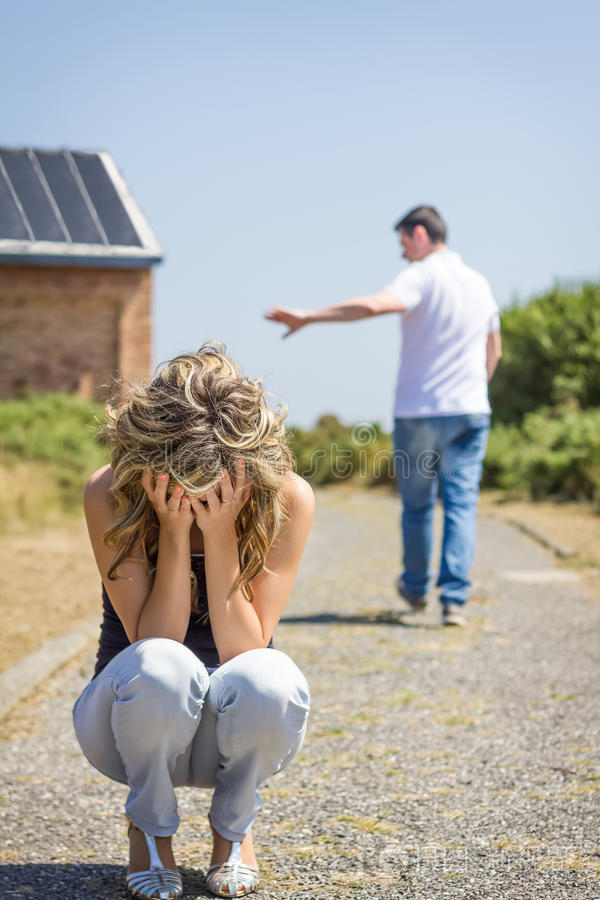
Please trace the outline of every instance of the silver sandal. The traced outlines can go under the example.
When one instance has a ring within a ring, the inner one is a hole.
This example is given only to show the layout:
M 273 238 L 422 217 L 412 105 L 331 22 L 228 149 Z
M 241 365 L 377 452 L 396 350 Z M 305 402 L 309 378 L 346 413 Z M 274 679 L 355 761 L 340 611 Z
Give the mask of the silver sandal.
M 127 875 L 127 885 L 129 895 L 137 900 L 176 900 L 183 895 L 182 879 L 178 871 L 171 869 L 165 868 L 161 860 L 157 849 L 155 837 L 142 831 L 147 844 L 150 861 L 150 869 L 136 872 Z M 134 826 L 129 819 L 129 831 Z
M 259 883 L 259 872 L 258 868 L 243 863 L 241 857 L 241 842 L 232 842 L 231 850 L 228 858 L 225 862 L 212 865 L 208 869 L 206 877 L 206 886 L 215 896 L 230 898 L 242 897 L 256 890 Z

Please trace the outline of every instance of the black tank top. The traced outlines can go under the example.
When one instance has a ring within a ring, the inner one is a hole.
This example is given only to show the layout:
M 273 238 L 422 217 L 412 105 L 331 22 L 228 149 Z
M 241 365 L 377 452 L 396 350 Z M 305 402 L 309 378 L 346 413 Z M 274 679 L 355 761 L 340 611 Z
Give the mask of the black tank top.
M 197 609 L 191 611 L 188 627 L 183 643 L 187 647 L 208 667 L 219 667 L 219 656 L 213 637 L 208 611 L 208 606 L 204 560 L 204 554 L 191 554 L 191 567 L 196 577 L 198 588 L 198 596 Z M 103 583 L 102 587 L 103 609 L 103 618 L 94 676 L 98 675 L 111 659 L 128 646 L 130 642 L 120 620 L 113 607 L 105 587 Z M 273 647 L 272 638 L 268 646 Z

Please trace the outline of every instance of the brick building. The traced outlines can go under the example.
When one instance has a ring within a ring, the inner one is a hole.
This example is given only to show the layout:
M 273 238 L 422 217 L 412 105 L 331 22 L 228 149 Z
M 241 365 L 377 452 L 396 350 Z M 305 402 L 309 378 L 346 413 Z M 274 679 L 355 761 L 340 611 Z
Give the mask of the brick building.
M 151 306 L 152 266 L 162 259 L 162 250 L 108 153 L 55 152 L 0 148 L 0 397 L 14 396 L 26 389 L 72 392 L 103 401 L 115 373 L 130 379 L 147 375 L 151 365 Z

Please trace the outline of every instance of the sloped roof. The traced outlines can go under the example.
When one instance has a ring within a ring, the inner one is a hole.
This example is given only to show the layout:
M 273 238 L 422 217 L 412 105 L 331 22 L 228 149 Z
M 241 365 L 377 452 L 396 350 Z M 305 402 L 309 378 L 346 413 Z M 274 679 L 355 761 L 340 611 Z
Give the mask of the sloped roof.
M 68 150 L 52 151 L 21 148 L 0 148 L 0 263 L 146 267 L 161 261 L 163 252 L 155 236 L 128 189 L 109 152 L 79 152 Z

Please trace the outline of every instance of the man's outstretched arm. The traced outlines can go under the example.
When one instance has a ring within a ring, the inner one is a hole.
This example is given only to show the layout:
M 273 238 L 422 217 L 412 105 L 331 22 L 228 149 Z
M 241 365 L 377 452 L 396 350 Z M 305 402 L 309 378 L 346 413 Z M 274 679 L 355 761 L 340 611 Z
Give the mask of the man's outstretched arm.
M 266 319 L 286 325 L 289 330 L 282 335 L 287 337 L 304 326 L 322 322 L 347 322 L 392 312 L 403 312 L 405 308 L 404 304 L 388 289 L 375 294 L 357 297 L 347 301 L 327 307 L 311 310 L 303 310 L 280 307 L 274 307 L 265 314 Z

